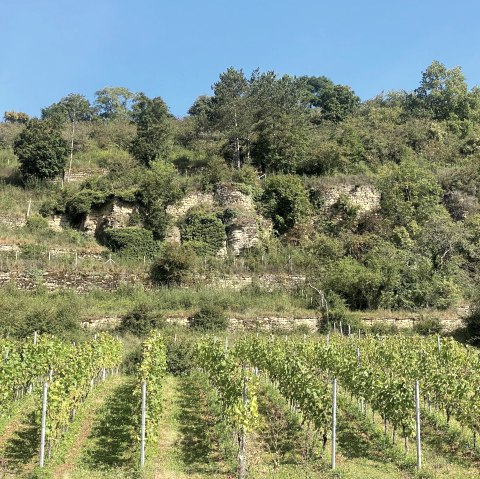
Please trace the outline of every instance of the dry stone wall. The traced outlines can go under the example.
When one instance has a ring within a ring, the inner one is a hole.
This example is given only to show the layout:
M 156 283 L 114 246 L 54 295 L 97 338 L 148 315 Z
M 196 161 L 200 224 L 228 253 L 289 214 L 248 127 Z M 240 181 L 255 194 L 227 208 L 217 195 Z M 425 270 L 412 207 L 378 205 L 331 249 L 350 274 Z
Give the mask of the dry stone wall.
M 61 289 L 68 289 L 73 290 L 78 293 L 86 293 L 93 290 L 98 289 L 113 291 L 124 285 L 133 285 L 146 282 L 146 277 L 139 274 L 106 273 L 66 272 L 39 271 L 31 272 L 26 271 L 18 272 L 9 271 L 7 272 L 0 272 L 0 286 L 11 284 L 15 285 L 17 288 L 27 290 L 34 290 L 40 286 L 45 287 L 48 291 L 53 291 Z
M 262 316 L 258 317 L 244 318 L 229 317 L 229 330 L 236 331 L 248 331 L 259 330 L 268 331 L 283 330 L 287 331 L 300 327 L 305 327 L 312 332 L 316 331 L 319 318 L 315 316 L 305 317 L 283 316 Z M 400 328 L 412 328 L 415 322 L 421 320 L 421 314 L 412 314 L 412 316 L 399 318 L 391 317 L 362 318 L 365 325 L 370 326 L 376 323 L 392 324 Z M 81 323 L 84 327 L 90 329 L 97 329 L 108 330 L 114 329 L 120 325 L 121 321 L 121 317 L 117 316 L 106 316 L 99 318 L 91 318 Z M 462 320 L 461 316 L 455 317 L 445 317 L 441 318 L 442 325 L 446 331 L 452 331 L 462 326 Z M 188 316 L 172 316 L 165 319 L 167 322 L 183 326 L 188 326 Z M 461 308 L 457 312 L 462 315 Z
M 0 225 L 8 229 L 14 229 L 24 227 L 26 224 L 26 216 L 11 215 L 7 214 L 4 214 L 0 215 Z

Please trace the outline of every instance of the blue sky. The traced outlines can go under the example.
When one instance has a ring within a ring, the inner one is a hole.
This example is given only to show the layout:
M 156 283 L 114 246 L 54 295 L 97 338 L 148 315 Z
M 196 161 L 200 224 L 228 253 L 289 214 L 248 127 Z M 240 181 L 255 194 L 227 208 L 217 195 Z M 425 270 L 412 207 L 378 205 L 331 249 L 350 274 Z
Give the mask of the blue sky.
M 40 109 L 73 92 L 93 100 L 94 92 L 106 86 L 124 86 L 133 91 L 143 91 L 149 96 L 161 96 L 175 115 L 183 116 L 198 95 L 211 93 L 210 87 L 229 66 L 241 68 L 248 74 L 254 69 L 273 70 L 280 74 L 327 76 L 335 82 L 350 85 L 362 99 L 369 99 L 382 91 L 400 89 L 411 90 L 417 87 L 423 71 L 435 58 L 450 67 L 461 66 L 470 86 L 480 84 L 480 2 L 472 0 L 415 0 L 390 1 L 258 0 L 229 1 L 211 0 L 75 0 L 0 0 L 0 116 L 7 110 L 24 111 L 32 115 L 39 115 Z

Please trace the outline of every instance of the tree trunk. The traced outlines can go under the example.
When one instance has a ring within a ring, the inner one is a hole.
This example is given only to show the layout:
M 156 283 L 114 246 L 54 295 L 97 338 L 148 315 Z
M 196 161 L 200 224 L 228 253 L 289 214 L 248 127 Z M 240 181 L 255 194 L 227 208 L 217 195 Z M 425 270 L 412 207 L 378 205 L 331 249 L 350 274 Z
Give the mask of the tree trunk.
M 72 123 L 71 140 L 70 157 L 68 173 L 68 180 L 70 180 L 71 171 L 72 167 L 73 157 L 74 139 L 75 131 L 75 120 L 73 120 Z

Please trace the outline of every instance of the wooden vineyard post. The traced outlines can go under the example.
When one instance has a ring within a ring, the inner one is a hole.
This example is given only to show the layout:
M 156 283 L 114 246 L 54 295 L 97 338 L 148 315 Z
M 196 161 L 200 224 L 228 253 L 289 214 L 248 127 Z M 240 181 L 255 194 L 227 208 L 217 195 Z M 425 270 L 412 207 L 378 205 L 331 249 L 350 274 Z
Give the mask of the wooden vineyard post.
M 142 381 L 142 393 L 141 416 L 141 448 L 140 465 L 143 469 L 145 462 L 145 440 L 146 418 L 146 381 Z
M 415 385 L 415 396 L 416 418 L 416 438 L 417 460 L 417 467 L 420 471 L 422 466 L 421 455 L 421 445 L 420 422 L 420 401 L 419 386 L 419 382 L 420 381 L 416 380 Z
M 336 417 L 337 395 L 337 380 L 335 377 L 333 380 L 332 403 L 332 436 L 331 459 L 331 465 L 333 471 L 336 467 Z
M 45 447 L 46 425 L 47 400 L 48 388 L 48 382 L 44 382 L 43 388 L 42 401 L 42 408 L 41 429 L 40 452 L 40 460 L 39 464 L 42 469 L 44 466 Z

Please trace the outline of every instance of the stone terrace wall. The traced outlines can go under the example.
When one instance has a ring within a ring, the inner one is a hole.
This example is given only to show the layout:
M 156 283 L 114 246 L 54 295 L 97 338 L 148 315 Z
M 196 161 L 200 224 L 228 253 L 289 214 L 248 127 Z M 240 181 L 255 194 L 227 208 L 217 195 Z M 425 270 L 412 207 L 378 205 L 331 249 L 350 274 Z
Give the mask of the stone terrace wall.
M 318 318 L 314 317 L 269 316 L 267 317 L 241 318 L 229 317 L 229 330 L 236 331 L 250 331 L 259 329 L 265 331 L 284 330 L 288 331 L 300 326 L 305 326 L 312 332 L 317 329 Z M 89 329 L 101 329 L 103 330 L 114 329 L 120 325 L 121 321 L 121 317 L 117 316 L 107 316 L 99 318 L 92 318 L 82 322 L 82 326 Z M 418 314 L 410 317 L 401 319 L 392 317 L 378 318 L 377 319 L 365 318 L 364 323 L 369 326 L 377 323 L 394 324 L 400 328 L 411 328 L 420 319 L 420 315 Z M 462 319 L 459 315 L 457 318 L 441 318 L 442 325 L 446 331 L 452 331 L 462 326 Z M 188 326 L 188 317 L 184 316 L 173 316 L 167 318 L 167 322 L 184 326 Z
M 32 272 L 17 272 L 11 271 L 7 272 L 0 272 L 0 287 L 9 284 L 14 284 L 18 289 L 33 290 L 41 285 L 51 291 L 62 289 L 70 289 L 80 293 L 84 293 L 96 289 L 100 289 L 108 291 L 113 291 L 122 285 L 132 285 L 146 282 L 146 277 L 141 275 L 113 273 L 57 272 L 50 271 L 34 273 Z
M 14 229 L 24 227 L 26 224 L 26 216 L 19 216 L 15 215 L 1 214 L 0 217 L 0 225 L 9 229 Z

